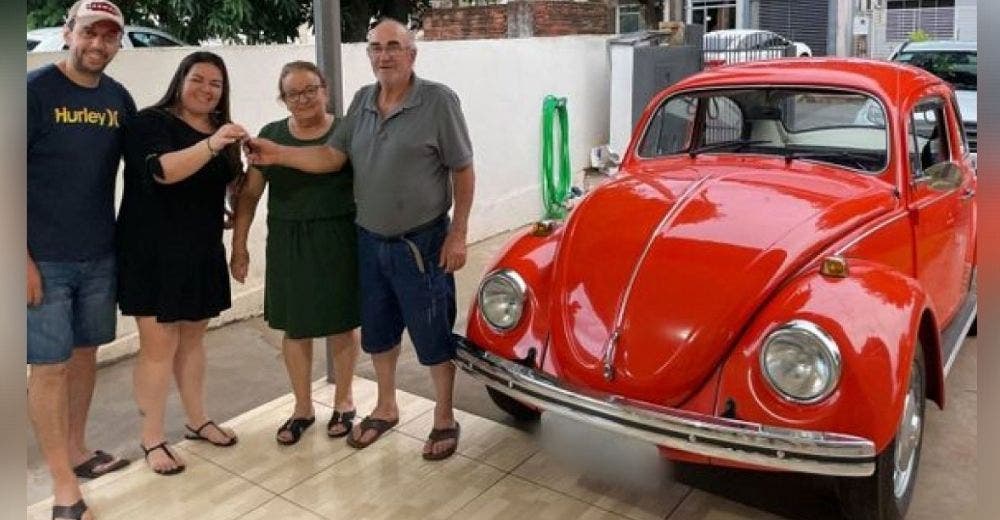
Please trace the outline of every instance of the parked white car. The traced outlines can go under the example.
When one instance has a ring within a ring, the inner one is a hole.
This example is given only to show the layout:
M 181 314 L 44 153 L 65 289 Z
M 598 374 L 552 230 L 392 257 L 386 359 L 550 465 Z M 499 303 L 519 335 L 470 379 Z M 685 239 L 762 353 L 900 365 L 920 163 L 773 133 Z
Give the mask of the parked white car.
M 754 29 L 728 29 L 714 31 L 704 34 L 703 39 L 704 62 L 706 67 L 742 62 L 781 58 L 789 55 L 787 50 L 789 46 L 794 46 L 794 57 L 805 57 L 812 56 L 812 50 L 804 43 L 791 41 L 781 35 L 768 30 Z
M 977 152 L 977 86 L 978 82 L 977 63 L 977 42 L 943 41 L 926 41 L 924 42 L 907 42 L 896 48 L 890 56 L 890 60 L 914 65 L 930 72 L 951 84 L 955 91 L 959 109 L 971 152 Z
M 146 27 L 134 26 L 126 26 L 124 35 L 122 39 L 122 49 L 157 47 L 187 46 L 188 44 L 178 38 L 160 30 Z M 66 46 L 62 34 L 63 26 L 34 29 L 27 32 L 27 52 L 49 52 L 65 50 Z

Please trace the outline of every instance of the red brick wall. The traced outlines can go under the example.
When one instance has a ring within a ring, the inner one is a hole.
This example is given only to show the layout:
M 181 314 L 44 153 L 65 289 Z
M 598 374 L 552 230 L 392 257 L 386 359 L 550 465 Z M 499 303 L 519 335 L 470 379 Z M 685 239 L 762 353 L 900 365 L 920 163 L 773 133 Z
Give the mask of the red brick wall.
M 535 36 L 554 36 L 576 34 L 607 34 L 613 31 L 612 10 L 608 4 L 600 1 L 586 2 L 552 1 L 539 0 L 525 2 L 521 1 L 498 5 L 433 9 L 423 15 L 424 40 L 482 39 Z M 524 27 L 519 21 L 530 22 L 530 27 Z M 521 18 L 516 18 L 519 9 Z
M 507 38 L 508 30 L 508 14 L 507 5 L 492 5 L 456 8 L 434 9 L 424 14 L 423 19 L 424 40 L 485 39 Z
M 611 33 L 613 29 L 610 7 L 604 2 L 551 2 L 543 1 L 534 3 L 534 36 L 556 36 L 574 34 L 602 34 Z

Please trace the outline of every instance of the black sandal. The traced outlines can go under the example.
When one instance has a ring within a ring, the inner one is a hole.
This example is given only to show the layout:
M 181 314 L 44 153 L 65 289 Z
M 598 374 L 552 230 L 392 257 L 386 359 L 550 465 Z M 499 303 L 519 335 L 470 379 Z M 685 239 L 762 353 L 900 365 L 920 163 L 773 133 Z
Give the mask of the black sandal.
M 104 475 L 123 468 L 129 465 L 130 461 L 125 459 L 117 459 L 113 456 L 101 450 L 97 450 L 92 457 L 83 463 L 73 467 L 73 472 L 77 477 L 82 478 L 94 479 Z M 101 465 L 108 465 L 100 471 L 97 471 L 96 468 Z
M 356 416 L 356 410 L 352 410 L 345 412 L 341 412 L 334 410 L 334 411 L 327 425 L 327 435 L 332 438 L 340 438 L 349 434 L 353 427 L 353 420 Z M 331 429 L 338 424 L 346 427 L 343 431 L 336 433 L 331 433 Z
M 276 441 L 282 445 L 293 445 L 299 441 L 304 431 L 315 422 L 315 417 L 305 418 L 293 418 L 287 420 L 278 430 L 276 436 Z M 290 440 L 285 440 L 280 437 L 282 432 L 289 432 L 292 437 Z
M 158 449 L 162 450 L 171 460 L 177 463 L 177 459 L 167 447 L 166 441 L 164 441 L 148 449 L 140 442 L 140 447 L 144 453 L 144 457 L 148 464 L 148 458 L 150 453 Z M 173 475 L 183 472 L 187 466 L 178 464 L 175 468 L 162 470 L 151 468 L 157 474 L 166 476 Z
M 231 436 L 223 430 L 212 420 L 209 420 L 196 429 L 195 429 L 185 423 L 185 427 L 191 432 L 185 434 L 185 438 L 191 440 L 198 440 L 208 442 L 219 447 L 228 447 L 234 445 L 238 442 L 238 438 L 235 435 Z M 210 439 L 201 435 L 201 433 L 207 426 L 213 426 L 228 437 L 228 441 L 222 443 L 213 441 Z
M 82 498 L 72 505 L 68 506 L 60 505 L 54 505 L 52 508 L 52 519 L 80 520 L 88 508 L 83 499 Z

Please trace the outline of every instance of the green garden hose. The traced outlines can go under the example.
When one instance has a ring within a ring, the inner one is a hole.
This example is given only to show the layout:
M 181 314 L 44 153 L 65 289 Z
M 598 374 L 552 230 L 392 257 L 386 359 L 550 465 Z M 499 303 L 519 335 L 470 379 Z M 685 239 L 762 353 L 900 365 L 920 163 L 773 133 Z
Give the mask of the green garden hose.
M 566 103 L 566 98 L 557 98 L 552 95 L 547 95 L 543 102 L 542 154 L 541 177 L 543 205 L 545 209 L 545 219 L 560 219 L 566 216 L 566 207 L 565 203 L 568 197 L 571 179 L 568 132 L 568 119 Z M 558 177 L 554 173 L 553 120 L 558 112 L 560 141 L 559 149 L 560 155 Z

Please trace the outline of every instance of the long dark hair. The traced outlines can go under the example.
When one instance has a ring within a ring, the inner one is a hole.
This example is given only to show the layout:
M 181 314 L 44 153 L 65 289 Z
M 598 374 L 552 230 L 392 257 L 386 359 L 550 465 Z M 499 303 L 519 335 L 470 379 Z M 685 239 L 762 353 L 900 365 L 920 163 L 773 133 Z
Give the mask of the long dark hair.
M 180 103 L 184 80 L 194 65 L 201 63 L 208 63 L 219 69 L 223 78 L 223 90 L 215 110 L 209 117 L 216 129 L 224 125 L 232 122 L 230 111 L 230 82 L 227 69 L 222 58 L 215 53 L 204 51 L 195 51 L 185 57 L 179 64 L 164 96 L 152 106 L 152 108 L 167 111 L 179 116 L 178 110 Z M 242 166 L 240 158 L 240 150 L 237 143 L 228 146 L 221 152 L 225 157 L 234 176 L 242 173 Z

